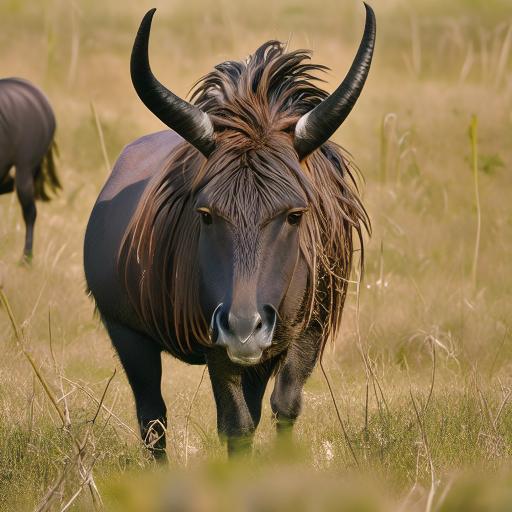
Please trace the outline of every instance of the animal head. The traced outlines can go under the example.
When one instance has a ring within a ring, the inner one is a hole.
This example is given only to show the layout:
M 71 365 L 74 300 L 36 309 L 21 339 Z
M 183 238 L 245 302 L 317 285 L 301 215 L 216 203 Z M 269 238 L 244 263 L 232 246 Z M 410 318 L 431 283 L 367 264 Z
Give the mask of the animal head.
M 349 164 L 339 148 L 327 140 L 348 115 L 360 93 L 369 70 L 375 39 L 375 18 L 369 6 L 362 43 L 347 76 L 331 96 L 317 86 L 313 73 L 327 68 L 310 63 L 308 51 L 286 52 L 284 46 L 275 40 L 264 44 L 244 62 L 223 62 L 196 84 L 191 104 L 179 98 L 157 81 L 148 64 L 148 40 L 154 10 L 148 12 L 143 20 L 134 45 L 131 62 L 132 81 L 145 106 L 186 140 L 166 171 L 152 183 L 129 231 L 147 275 L 140 287 L 139 313 L 165 335 L 171 324 L 185 350 L 191 336 L 204 343 L 224 346 L 233 362 L 246 365 L 259 363 L 264 353 L 277 352 L 286 345 L 286 330 L 302 328 L 312 320 L 321 323 L 325 340 L 339 325 L 352 259 L 352 229 L 360 235 L 368 220 L 353 188 Z M 173 310 L 173 318 L 167 321 L 169 308 Z
M 306 180 L 302 178 L 302 172 L 290 146 L 290 136 L 273 132 L 269 125 L 268 140 L 254 143 L 255 134 L 245 134 L 229 130 L 219 137 L 216 152 L 211 155 L 195 185 L 194 207 L 200 219 L 198 251 L 202 307 L 210 319 L 212 342 L 225 346 L 232 360 L 244 364 L 258 362 L 264 350 L 271 346 L 279 316 L 294 316 L 301 304 L 306 282 L 290 290 L 292 283 L 305 278 L 306 272 L 300 257 L 301 230 L 304 218 L 308 215 L 309 200 Z

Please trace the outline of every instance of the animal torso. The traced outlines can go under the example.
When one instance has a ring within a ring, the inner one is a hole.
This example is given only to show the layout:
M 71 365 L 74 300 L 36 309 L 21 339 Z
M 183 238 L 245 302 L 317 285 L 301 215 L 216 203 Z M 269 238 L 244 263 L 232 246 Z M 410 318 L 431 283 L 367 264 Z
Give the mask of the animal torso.
M 18 78 L 0 79 L 0 183 L 12 166 L 19 166 L 33 169 L 40 163 L 46 153 L 54 135 L 55 127 L 55 120 L 54 115 L 46 97 L 40 90 L 28 82 Z
M 31 83 L 18 78 L 0 79 L 0 195 L 9 193 L 16 190 L 21 206 L 26 227 L 24 251 L 23 259 L 30 262 L 32 255 L 34 226 L 37 213 L 35 202 L 36 198 L 47 202 L 50 198 L 49 192 L 55 193 L 61 186 L 56 171 L 54 157 L 55 144 L 54 137 L 56 123 L 52 109 L 45 95 Z M 14 176 L 8 172 L 15 168 Z

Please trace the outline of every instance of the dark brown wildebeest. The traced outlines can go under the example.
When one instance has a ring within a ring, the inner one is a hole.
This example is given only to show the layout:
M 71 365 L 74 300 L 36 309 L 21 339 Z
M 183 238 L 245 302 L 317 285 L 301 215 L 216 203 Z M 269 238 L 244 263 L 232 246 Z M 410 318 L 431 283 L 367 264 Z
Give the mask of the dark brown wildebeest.
M 251 446 L 252 436 L 260 419 L 262 398 L 270 376 L 276 375 L 271 404 L 279 432 L 289 432 L 300 411 L 303 385 L 317 362 L 328 338 L 338 333 L 352 262 L 354 233 L 360 240 L 369 220 L 358 197 L 348 163 L 338 145 L 327 141 L 351 111 L 364 85 L 372 60 L 376 25 L 372 9 L 366 5 L 366 24 L 360 48 L 344 81 L 330 96 L 316 85 L 312 73 L 326 68 L 309 63 L 309 51 L 285 52 L 283 45 L 275 41 L 266 42 L 244 62 L 223 62 L 197 84 L 191 103 L 185 102 L 159 83 L 152 73 L 148 62 L 148 41 L 154 9 L 145 14 L 136 38 L 131 59 L 131 74 L 135 89 L 146 106 L 172 129 L 146 136 L 125 147 L 93 208 L 85 238 L 84 257 L 87 282 L 133 390 L 142 437 L 157 456 L 165 451 L 166 408 L 161 393 L 161 351 L 165 351 L 190 364 L 207 364 L 217 408 L 218 433 L 227 440 L 229 453 Z
M 35 200 L 49 201 L 50 197 L 49 192 L 56 192 L 61 186 L 56 173 L 54 158 L 56 147 L 54 140 L 56 124 L 54 114 L 46 96 L 32 84 L 20 78 L 0 79 L 0 194 L 10 193 L 15 189 L 21 205 L 26 228 L 25 244 L 23 253 L 25 260 L 29 261 L 32 257 L 33 235 L 36 213 Z M 9 172 L 14 167 L 15 171 L 14 176 Z

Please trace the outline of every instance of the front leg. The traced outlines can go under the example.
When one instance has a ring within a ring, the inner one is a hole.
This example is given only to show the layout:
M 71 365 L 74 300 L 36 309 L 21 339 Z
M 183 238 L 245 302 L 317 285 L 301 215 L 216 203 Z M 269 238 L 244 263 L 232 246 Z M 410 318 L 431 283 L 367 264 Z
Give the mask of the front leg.
M 242 377 L 242 387 L 244 396 L 255 426 L 256 429 L 260 421 L 262 408 L 262 401 L 267 385 L 269 379 L 278 363 L 278 358 L 273 358 L 262 363 L 254 367 L 244 367 Z
M 232 456 L 236 453 L 242 453 L 251 451 L 254 432 L 256 426 L 246 401 L 243 388 L 243 367 L 231 362 L 223 348 L 212 348 L 207 355 L 207 362 L 217 410 L 217 426 L 220 438 L 227 441 L 228 454 Z
M 300 338 L 292 342 L 276 376 L 275 385 L 271 397 L 271 407 L 276 420 L 277 435 L 288 437 L 291 433 L 294 424 L 301 411 L 302 405 L 302 396 L 304 384 L 311 374 L 318 359 L 321 348 L 321 330 L 317 327 L 310 327 Z
M 154 341 L 139 333 L 121 325 L 104 319 L 109 334 L 125 371 L 135 399 L 136 411 L 142 440 L 155 459 L 165 461 L 166 438 L 165 433 L 167 424 L 166 413 L 166 407 L 161 394 L 161 378 L 162 374 L 161 351 Z

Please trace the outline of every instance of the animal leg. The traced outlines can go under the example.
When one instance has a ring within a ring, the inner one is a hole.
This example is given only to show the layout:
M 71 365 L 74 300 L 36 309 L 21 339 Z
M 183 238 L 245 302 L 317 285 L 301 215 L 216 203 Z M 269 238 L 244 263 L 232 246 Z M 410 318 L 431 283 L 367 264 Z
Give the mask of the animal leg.
M 250 452 L 252 446 L 255 424 L 245 398 L 242 383 L 243 379 L 242 375 L 244 368 L 234 364 L 230 361 L 224 349 L 215 348 L 208 353 L 207 360 L 212 387 L 217 409 L 217 425 L 219 437 L 227 442 L 228 455 L 232 456 L 236 454 Z
M 309 332 L 305 333 L 304 337 L 294 343 L 290 347 L 282 365 L 276 376 L 275 385 L 271 397 L 271 406 L 276 422 L 276 427 L 279 437 L 289 437 L 292 431 L 295 422 L 301 411 L 302 405 L 302 396 L 304 384 L 311 374 L 318 359 L 321 346 L 319 333 L 313 329 Z
M 112 341 L 121 361 L 134 395 L 136 405 L 136 409 L 142 440 L 156 459 L 165 459 L 166 440 L 165 433 L 167 423 L 166 414 L 166 407 L 161 394 L 161 378 L 162 372 L 161 351 L 154 341 L 137 332 L 106 320 L 106 325 Z
M 263 396 L 270 377 L 277 361 L 276 359 L 266 362 L 256 367 L 245 368 L 242 374 L 242 386 L 243 394 L 254 424 L 255 429 L 258 425 L 261 417 L 262 403 Z
M 26 261 L 30 261 L 32 257 L 33 240 L 34 226 L 37 214 L 35 200 L 33 173 L 30 168 L 17 165 L 15 177 L 15 185 L 18 198 L 21 205 L 23 216 L 25 222 L 26 230 L 24 249 L 23 255 Z

